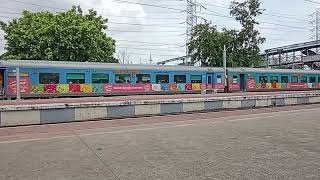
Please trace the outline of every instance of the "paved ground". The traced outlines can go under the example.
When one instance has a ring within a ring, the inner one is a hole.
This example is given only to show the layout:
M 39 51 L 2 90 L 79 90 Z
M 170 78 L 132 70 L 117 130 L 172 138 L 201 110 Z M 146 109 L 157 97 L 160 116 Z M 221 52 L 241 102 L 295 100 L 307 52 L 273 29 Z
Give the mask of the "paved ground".
M 318 91 L 284 91 L 282 92 L 257 92 L 235 93 L 227 93 L 209 94 L 205 95 L 197 94 L 189 94 L 167 95 L 140 95 L 126 96 L 104 97 L 95 97 L 73 98 L 65 98 L 43 99 L 29 99 L 17 101 L 13 100 L 4 100 L 0 101 L 0 106 L 9 105 L 22 105 L 39 104 L 43 104 L 66 103 L 76 103 L 95 102 L 99 102 L 122 101 L 145 100 L 171 99 L 184 99 L 193 98 L 216 97 L 220 97 L 239 96 L 250 95 L 248 96 L 257 95 L 265 95 L 292 94 L 300 94 L 314 92 L 320 92 Z
M 308 105 L 267 109 L 245 110 L 190 114 L 141 118 L 121 119 L 109 121 L 89 122 L 9 128 L 0 128 L 0 179 L 7 180 L 15 179 L 32 180 L 72 180 L 81 179 L 86 180 L 95 179 L 162 180 L 249 179 L 320 179 L 320 120 L 319 115 L 320 105 Z

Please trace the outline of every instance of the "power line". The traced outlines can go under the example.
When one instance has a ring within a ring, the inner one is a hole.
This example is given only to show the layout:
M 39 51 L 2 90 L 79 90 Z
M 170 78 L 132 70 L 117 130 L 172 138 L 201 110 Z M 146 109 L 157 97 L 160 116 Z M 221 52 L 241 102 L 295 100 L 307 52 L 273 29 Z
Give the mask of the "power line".
M 166 6 L 156 5 L 152 4 L 142 3 L 135 2 L 123 0 L 112 0 L 112 2 L 121 3 L 135 4 L 140 5 L 152 7 L 161 8 L 171 10 L 183 12 L 186 10 L 181 9 L 173 8 Z
M 160 8 L 165 9 L 177 11 L 182 12 L 186 11 L 185 10 L 174 8 L 173 8 L 166 6 L 156 5 L 144 3 L 132 2 L 133 1 L 119 0 L 112 0 L 112 2 L 118 3 L 135 4 L 145 6 Z M 36 3 L 25 2 L 17 0 L 12 0 L 12 1 L 23 4 L 28 5 L 36 6 L 41 7 L 49 8 L 50 9 L 54 9 L 58 10 L 67 11 L 67 9 L 59 8 L 50 6 L 35 4 Z
M 168 27 L 181 28 L 185 29 L 185 27 L 177 26 L 168 25 L 158 24 L 145 24 L 131 23 L 123 23 L 113 22 L 109 22 L 107 23 L 114 24 L 128 25 L 143 26 L 149 26 L 164 27 Z
M 287 25 L 281 24 L 269 22 L 263 21 L 259 21 L 258 23 L 264 24 L 268 24 L 273 25 L 286 27 L 290 28 L 301 29 L 309 30 L 309 31 L 311 30 L 304 27 L 302 27 Z M 235 19 L 233 17 L 219 14 L 213 11 L 209 10 L 209 11 L 214 13 L 216 14 L 209 13 L 205 13 L 201 12 L 200 14 L 205 14 L 214 16 L 227 18 L 231 19 Z
M 29 2 L 27 2 L 16 0 L 10 0 L 21 4 L 22 4 L 35 6 L 49 8 L 49 9 L 53 9 L 65 11 L 66 9 L 59 8 L 50 6 L 41 5 Z
M 172 37 L 170 38 L 177 38 L 181 37 L 180 38 L 184 37 L 185 34 L 169 35 L 151 35 L 139 34 L 139 37 L 144 38 L 164 38 L 164 37 L 168 38 Z M 128 35 L 121 34 L 120 37 L 128 37 Z M 119 36 L 119 34 L 116 35 Z
M 123 48 L 128 49 L 129 48 L 130 49 L 145 50 L 152 50 L 159 51 L 163 51 L 168 52 L 166 51 L 176 52 L 180 52 L 180 51 L 168 49 L 161 49 L 157 48 L 159 49 L 149 48 L 141 48 L 137 47 L 125 46 L 117 46 L 117 48 L 120 48 L 125 49 Z
M 146 44 L 161 45 L 174 45 L 179 46 L 179 44 L 174 44 L 160 43 L 148 42 L 142 41 L 138 41 L 124 40 L 115 40 L 118 41 L 126 42 L 141 43 Z
M 152 55 L 159 56 L 168 57 L 172 57 L 172 56 L 176 57 L 178 55 L 169 54 L 163 55 L 165 54 L 156 54 L 152 53 Z M 150 54 L 144 53 L 133 53 L 127 52 L 128 54 L 139 55 L 145 55 L 149 56 L 151 54 L 149 53 Z
M 263 12 L 262 16 L 263 15 L 271 16 L 275 17 L 279 17 L 289 19 L 300 21 L 304 21 L 304 22 L 308 20 L 305 19 L 295 18 L 291 16 L 296 16 L 292 14 L 285 14 L 277 13 L 273 13 Z M 231 9 L 227 6 L 223 5 L 210 4 L 206 3 L 200 3 L 200 4 L 208 6 L 217 7 L 225 9 Z M 203 6 L 202 6 L 202 7 L 206 8 Z
M 154 33 L 169 32 L 177 32 L 175 33 L 180 32 L 182 31 L 153 31 L 155 30 L 151 31 L 142 31 L 128 30 L 105 30 L 108 32 L 130 32 L 145 33 Z M 180 36 L 183 35 L 185 34 L 180 34 Z
M 183 20 L 186 18 L 182 18 L 166 17 L 156 17 L 158 18 L 147 17 L 131 16 L 124 16 L 112 15 L 108 15 L 104 13 L 101 13 L 105 16 L 109 19 L 110 19 L 110 17 L 128 18 L 138 19 L 139 18 L 154 20 L 158 20 L 156 19 L 162 20 L 160 19 L 169 20 Z M 21 15 L 22 12 L 12 12 L 4 11 L 0 11 L 0 13 L 10 14 Z M 6 17 L 9 18 L 16 18 L 14 17 Z M 3 7 L 0 7 L 1 8 L 5 9 Z M 12 10 L 17 10 L 15 9 L 11 9 Z M 8 9 L 10 10 L 9 8 L 5 8 Z
M 10 19 L 12 19 L 12 17 L 11 17 L 0 15 L 0 17 Z
M 181 20 L 185 18 L 180 18 L 168 17 L 164 18 L 164 17 L 155 18 L 147 17 L 139 17 L 125 16 L 110 15 L 105 15 L 109 17 L 114 17 L 129 18 L 138 18 L 149 19 L 153 20 L 151 19 L 157 19 L 172 20 Z
M 31 5 L 43 7 L 55 9 L 66 10 L 66 9 L 52 7 L 50 6 L 46 6 L 33 3 L 28 3 L 17 0 L 13 0 L 13 1 L 25 4 L 29 4 Z M 233 17 L 222 15 L 215 12 L 203 6 L 207 11 L 215 13 L 216 14 L 211 14 L 207 13 L 199 12 L 201 14 L 205 14 L 215 16 L 228 18 L 233 19 Z M 288 27 L 293 28 L 304 29 L 301 27 L 293 26 L 281 24 L 266 22 L 261 21 L 261 23 L 271 24 L 274 25 Z M 139 4 L 150 5 L 152 4 L 138 3 L 129 1 L 121 0 L 112 0 L 114 1 L 118 1 L 118 3 L 128 3 Z M 5 18 L 9 18 L 11 17 L 5 16 L 1 16 Z M 179 9 L 181 13 L 184 10 Z M 158 5 L 151 5 L 153 6 L 157 6 Z M 163 7 L 165 6 L 158 6 L 164 8 Z M 153 26 L 151 25 L 145 25 L 148 26 Z M 214 6 L 216 5 L 211 5 L 211 4 L 209 5 Z M 15 13 L 10 12 L 13 14 Z M 178 27 L 181 28 L 183 27 Z M 207 3 L 206 5 L 208 5 Z M 173 9 L 175 9 L 174 7 Z M 118 24 L 120 24 L 119 22 Z M 136 23 L 135 25 L 137 25 Z
M 152 38 L 161 37 L 181 37 L 186 34 L 182 34 L 170 35 L 151 35 L 149 36 L 142 34 L 138 36 L 143 37 L 148 37 Z M 5 35 L 7 34 L 0 33 L 0 35 Z M 122 34 L 121 36 L 123 36 Z
M 174 57 L 178 55 L 175 54 L 167 54 L 169 53 L 163 54 L 158 54 L 152 53 L 152 55 L 166 57 Z M 148 56 L 151 54 L 143 53 L 135 53 L 127 52 L 127 54 L 140 55 L 144 55 Z M 58 49 L 58 51 L 71 52 L 75 52 L 67 49 L 66 49 Z M 4 47 L 3 48 L 6 46 L 0 45 L 0 47 Z M 146 49 L 144 50 L 148 50 L 150 49 Z M 178 53 L 177 50 L 176 52 Z

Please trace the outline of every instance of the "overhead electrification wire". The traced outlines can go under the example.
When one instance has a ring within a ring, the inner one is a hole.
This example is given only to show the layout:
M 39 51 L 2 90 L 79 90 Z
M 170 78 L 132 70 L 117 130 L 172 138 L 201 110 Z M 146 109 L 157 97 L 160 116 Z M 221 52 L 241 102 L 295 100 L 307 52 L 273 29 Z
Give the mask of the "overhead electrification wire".
M 183 20 L 186 18 L 182 18 L 166 17 L 156 17 L 158 18 L 147 17 L 131 16 L 123 16 L 113 15 L 109 15 L 102 13 L 104 16 L 108 17 L 108 19 L 112 19 L 114 17 L 119 18 L 117 17 L 122 18 L 127 18 L 138 19 L 140 18 L 148 20 L 148 19 L 153 20 L 158 20 L 156 19 L 162 20 L 160 19 L 167 20 Z M 21 12 L 12 12 L 4 11 L 0 10 L 0 13 L 9 14 L 21 15 Z M 14 17 L 7 17 L 10 18 L 16 18 Z M 15 9 L 14 9 L 12 10 L 17 10 Z
M 143 26 L 149 26 L 164 27 L 168 27 L 181 28 L 185 29 L 185 27 L 177 26 L 164 25 L 158 24 L 145 24 L 131 23 L 123 23 L 113 22 L 109 22 L 107 23 L 114 24 L 128 25 Z
M 291 17 L 296 15 L 294 15 L 277 13 L 272 13 L 269 11 L 270 12 L 266 11 L 268 12 L 263 12 L 262 16 L 263 15 L 266 15 L 271 16 L 283 18 L 295 20 L 299 21 L 303 21 L 304 22 L 309 20 L 299 18 Z M 210 4 L 206 3 L 198 3 L 201 4 L 204 9 L 205 9 L 205 6 L 217 7 L 225 9 L 230 9 L 230 7 L 223 5 Z
M 164 8 L 168 8 L 172 10 L 179 10 L 181 12 L 186 11 L 184 10 L 175 8 L 171 8 L 166 6 L 160 6 L 151 4 L 141 3 L 134 2 L 130 1 L 122 0 L 112 0 L 120 3 L 126 3 L 137 4 L 149 6 Z M 52 7 L 50 6 L 46 6 L 40 5 L 33 3 L 28 3 L 17 0 L 13 0 L 13 1 L 26 4 L 34 5 L 48 8 L 52 8 L 57 9 L 64 10 L 66 9 Z M 222 15 L 215 12 L 204 7 L 207 11 L 215 13 L 216 14 L 212 14 L 200 12 L 202 14 L 212 15 L 215 16 L 229 18 L 233 18 L 233 17 Z M 304 29 L 306 28 L 293 26 L 288 25 L 273 23 L 268 22 L 264 22 L 260 21 L 262 23 L 270 24 L 280 26 L 288 27 L 293 28 Z M 207 3 L 204 4 L 208 5 Z M 6 18 L 8 18 L 7 16 Z
M 159 56 L 175 56 L 177 55 L 169 54 L 158 54 L 152 53 L 152 55 Z M 58 51 L 71 52 L 75 52 L 69 49 L 57 49 Z M 128 52 L 128 54 L 132 54 L 143 55 L 150 55 L 150 52 L 149 54 L 145 53 L 132 53 Z M 154 49 L 143 48 L 145 49 L 140 48 L 142 49 L 140 50 L 148 50 L 146 51 L 152 50 Z M 1 45 L 0 46 L 0 47 L 4 47 L 3 48 L 7 46 Z M 182 53 L 184 52 L 174 51 L 178 53 Z M 155 50 L 157 50 L 156 48 Z
M 135 2 L 123 0 L 112 0 L 112 2 L 121 3 L 134 4 L 146 6 L 158 8 L 161 8 L 171 10 L 183 12 L 186 10 L 184 9 L 173 8 L 166 6 L 156 5 L 152 4 L 142 3 Z
M 176 53 L 175 55 L 171 54 L 164 54 L 166 55 L 162 54 L 157 54 L 151 53 L 151 55 L 159 56 L 168 57 L 177 57 Z M 150 52 L 149 54 L 147 53 L 135 53 L 127 52 L 127 54 L 138 55 L 143 55 L 150 56 Z M 184 55 L 179 55 L 182 56 Z
M 177 44 L 163 43 L 158 43 L 152 42 L 138 41 L 125 40 L 119 39 L 121 40 L 116 40 L 118 43 L 118 41 L 122 42 L 126 42 L 139 43 L 147 44 L 158 45 L 173 45 L 178 46 L 182 44 L 180 43 L 181 44 L 175 43 Z
M 117 46 L 117 48 L 123 48 L 121 49 L 126 48 L 141 50 L 152 50 L 159 51 L 163 51 L 168 52 L 166 51 L 171 52 L 178 52 L 180 51 L 169 49 L 161 49 L 157 48 L 159 49 L 149 48 L 141 48 L 137 47 L 125 46 Z
M 26 2 L 18 0 L 10 0 L 21 4 L 22 4 L 35 6 L 49 8 L 49 9 L 53 9 L 65 11 L 66 9 L 59 8 L 50 6 L 41 5 L 29 2 Z
M 281 24 L 269 22 L 263 21 L 259 21 L 260 24 L 268 24 L 280 26 L 291 28 L 302 29 L 309 30 L 311 30 L 304 27 L 302 27 L 287 25 Z M 235 19 L 233 17 L 219 14 L 213 11 L 209 10 L 207 10 L 213 13 L 205 13 L 201 12 L 201 14 L 206 14 L 214 16 L 227 18 L 231 19 Z
M 117 45 L 117 47 L 124 46 L 128 47 L 130 46 L 135 47 L 139 46 L 138 47 L 142 46 L 140 47 L 159 47 L 157 48 L 164 46 L 172 47 L 176 48 L 185 47 L 185 45 L 170 45 L 164 44 L 160 45 L 159 43 L 159 45 L 149 44 L 140 43 L 130 44 L 116 43 Z
M 108 32 L 130 32 L 145 33 L 156 33 L 167 32 L 171 33 L 169 32 L 176 32 L 174 33 L 180 32 L 182 31 L 154 31 L 156 30 L 152 31 L 142 31 L 128 30 L 105 30 Z M 177 36 L 180 36 L 185 35 L 183 34 L 179 35 Z
M 159 19 L 170 20 L 183 20 L 186 18 L 181 18 L 167 17 L 152 18 L 150 17 L 142 17 L 134 16 L 136 17 L 130 16 L 124 16 L 110 15 L 105 15 L 110 19 L 109 17 L 113 17 L 128 18 L 132 18 L 136 19 L 140 18 L 153 20 L 156 19 L 154 20 L 158 19 L 161 20 Z

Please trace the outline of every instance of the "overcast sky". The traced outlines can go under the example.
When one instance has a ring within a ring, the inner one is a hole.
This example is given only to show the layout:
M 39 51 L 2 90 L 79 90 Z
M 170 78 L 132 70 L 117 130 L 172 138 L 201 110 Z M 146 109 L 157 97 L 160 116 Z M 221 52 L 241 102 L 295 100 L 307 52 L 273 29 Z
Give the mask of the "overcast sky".
M 186 29 L 185 18 L 186 20 L 186 13 L 179 10 L 186 10 L 186 0 L 125 0 L 126 2 L 119 0 L 16 0 L 0 0 L 0 19 L 4 21 L 8 21 L 18 17 L 23 10 L 38 11 L 43 11 L 43 10 L 55 12 L 62 11 L 70 8 L 73 4 L 78 5 L 85 9 L 93 8 L 97 10 L 99 14 L 109 19 L 107 34 L 117 41 L 117 52 L 115 56 L 120 52 L 126 51 L 129 58 L 133 63 L 148 63 L 151 54 L 154 63 L 160 61 L 185 55 Z M 261 23 L 259 26 L 262 36 L 267 38 L 267 42 L 261 46 L 261 50 L 274 47 L 307 41 L 315 34 L 311 30 L 313 26 L 310 22 L 312 19 L 311 15 L 315 10 L 316 4 L 308 2 L 304 0 L 262 0 L 262 8 L 266 9 L 265 14 L 259 18 Z M 198 8 L 198 15 L 210 21 L 215 24 L 220 28 L 225 27 L 229 29 L 239 28 L 239 24 L 231 18 L 229 18 L 229 11 L 226 7 L 230 5 L 230 0 L 197 0 L 198 3 L 204 6 Z M 4 52 L 5 42 L 2 35 L 0 35 L 0 53 Z M 160 8 L 147 5 L 158 5 L 170 8 Z M 197 22 L 201 23 L 200 18 Z

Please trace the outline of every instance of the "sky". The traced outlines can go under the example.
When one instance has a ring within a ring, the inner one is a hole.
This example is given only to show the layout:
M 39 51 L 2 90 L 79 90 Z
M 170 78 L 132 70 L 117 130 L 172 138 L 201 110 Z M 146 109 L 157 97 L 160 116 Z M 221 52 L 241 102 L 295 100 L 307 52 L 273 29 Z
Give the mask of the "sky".
M 0 0 L 0 20 L 7 22 L 15 18 L 18 18 L 23 10 L 27 10 L 36 12 L 41 11 L 45 11 L 58 12 L 70 9 L 72 5 L 80 5 L 84 10 L 93 8 L 101 15 L 109 20 L 108 25 L 107 35 L 116 40 L 117 47 L 115 57 L 122 57 L 124 54 L 126 58 L 130 63 L 141 63 L 145 64 L 149 63 L 150 55 L 153 63 L 185 55 L 186 31 L 186 0 Z M 304 0 L 261 0 L 261 7 L 265 9 L 264 14 L 258 18 L 260 24 L 258 28 L 261 33 L 267 40 L 264 44 L 260 46 L 261 51 L 270 48 L 313 40 L 311 39 L 315 33 L 311 31 L 315 25 L 311 23 L 315 16 L 312 16 L 318 5 Z M 206 19 L 219 28 L 235 29 L 239 29 L 240 25 L 229 14 L 229 8 L 230 0 L 197 0 L 198 6 L 197 11 L 198 23 L 205 22 L 201 19 Z M 5 42 L 2 31 L 0 31 L 0 53 L 4 53 Z

